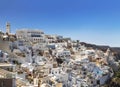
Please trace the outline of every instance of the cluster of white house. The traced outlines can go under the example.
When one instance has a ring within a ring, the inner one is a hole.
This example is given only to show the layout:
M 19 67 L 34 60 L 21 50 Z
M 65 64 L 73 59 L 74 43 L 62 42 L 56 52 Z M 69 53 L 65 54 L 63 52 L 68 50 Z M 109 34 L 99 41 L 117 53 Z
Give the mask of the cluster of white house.
M 47 35 L 42 31 L 38 30 L 20 29 L 22 30 L 17 30 L 16 33 L 17 41 L 10 43 L 10 50 L 11 48 L 13 53 L 18 58 L 14 59 L 21 63 L 21 64 L 17 71 L 15 72 L 17 73 L 16 77 L 17 79 L 21 79 L 27 84 L 20 86 L 27 87 L 95 87 L 103 85 L 114 75 L 112 68 L 108 65 L 113 65 L 117 67 L 117 63 L 115 63 L 113 54 L 112 53 L 109 48 L 106 52 L 97 49 L 89 48 L 83 45 L 81 45 L 79 41 L 74 41 L 69 38 L 65 38 L 61 36 L 57 35 Z M 32 81 L 25 77 L 29 75 L 30 73 Z M 19 74 L 18 72 L 19 70 L 23 72 L 24 73 Z M 7 54 L 5 57 L 7 58 Z M 1 51 L 0 54 L 1 56 Z
M 18 60 L 21 64 L 21 69 L 25 72 L 24 69 L 28 69 L 28 72 L 32 74 L 34 77 L 33 83 L 29 83 L 29 86 L 33 84 L 36 87 L 82 87 L 80 86 L 87 87 L 94 87 L 99 86 L 104 84 L 112 77 L 113 73 L 112 69 L 109 66 L 110 61 L 114 61 L 114 57 L 112 53 L 110 51 L 110 49 L 109 49 L 105 52 L 96 49 L 85 47 L 86 46 L 80 44 L 79 41 L 74 41 L 69 38 L 63 38 L 62 36 L 54 35 L 47 35 L 43 32 L 39 30 L 32 30 L 26 29 L 28 30 L 23 29 L 21 30 L 17 30 L 16 34 L 17 40 L 18 41 L 13 42 L 12 45 L 16 45 L 16 49 L 12 52 L 16 53 L 16 52 L 25 54 L 25 56 L 18 56 Z M 117 64 L 113 62 L 111 62 L 112 64 L 114 63 L 116 67 L 117 65 Z M 22 78 L 25 80 L 26 80 L 26 78 Z M 23 74 L 26 75 L 25 73 Z

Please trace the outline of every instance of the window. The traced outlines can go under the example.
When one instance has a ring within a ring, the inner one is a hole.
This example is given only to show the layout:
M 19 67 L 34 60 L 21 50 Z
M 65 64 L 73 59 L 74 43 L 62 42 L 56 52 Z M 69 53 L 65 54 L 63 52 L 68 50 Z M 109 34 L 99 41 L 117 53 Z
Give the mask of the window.
M 61 71 L 58 72 L 61 73 Z
M 100 80 L 97 80 L 97 84 L 100 84 Z
M 31 37 L 43 37 L 40 35 L 36 35 L 32 34 Z

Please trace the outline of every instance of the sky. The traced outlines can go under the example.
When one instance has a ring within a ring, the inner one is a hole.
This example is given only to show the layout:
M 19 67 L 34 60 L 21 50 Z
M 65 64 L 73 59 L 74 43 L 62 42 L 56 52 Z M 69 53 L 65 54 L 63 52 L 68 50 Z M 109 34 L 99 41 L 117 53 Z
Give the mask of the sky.
M 100 45 L 108 45 L 114 47 L 120 47 L 120 0 L 0 0 L 0 29 L 5 32 L 5 28 L 6 22 L 10 22 L 11 26 L 11 30 L 14 34 L 17 29 L 27 28 L 32 29 L 39 29 L 43 31 L 47 34 L 55 34 L 62 35 L 65 37 L 70 37 L 74 40 L 80 40 L 81 42 L 85 42 Z

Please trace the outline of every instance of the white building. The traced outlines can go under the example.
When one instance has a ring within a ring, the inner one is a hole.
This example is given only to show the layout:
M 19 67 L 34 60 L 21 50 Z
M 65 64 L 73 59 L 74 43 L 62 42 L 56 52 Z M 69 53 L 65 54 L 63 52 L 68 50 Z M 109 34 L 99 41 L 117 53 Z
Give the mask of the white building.
M 52 43 L 56 41 L 57 39 L 57 35 L 45 35 L 46 41 L 48 43 Z
M 71 56 L 71 52 L 69 50 L 62 48 L 58 49 L 56 51 L 56 56 L 59 57 L 70 57 Z
M 28 40 L 26 41 L 37 42 L 44 42 L 44 32 L 43 32 L 39 30 L 33 30 L 25 29 L 21 29 L 23 30 L 18 30 L 16 31 L 16 35 L 17 39 Z
M 8 61 L 9 57 L 8 59 L 8 54 L 3 52 L 0 50 L 0 62 Z

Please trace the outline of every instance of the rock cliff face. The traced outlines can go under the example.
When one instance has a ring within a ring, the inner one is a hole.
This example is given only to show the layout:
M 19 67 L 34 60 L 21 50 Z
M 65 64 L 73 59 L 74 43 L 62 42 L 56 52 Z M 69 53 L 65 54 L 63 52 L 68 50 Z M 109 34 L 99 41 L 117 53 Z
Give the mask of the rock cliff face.
M 95 49 L 99 49 L 103 51 L 106 51 L 109 47 L 114 54 L 116 58 L 116 61 L 120 60 L 120 47 L 116 47 L 104 46 L 100 45 L 90 44 L 83 42 L 81 42 L 81 44 L 86 46 L 87 47 L 91 47 Z
M 111 48 L 114 53 L 115 57 L 116 57 L 116 61 L 120 60 L 120 48 L 118 47 L 113 47 Z

